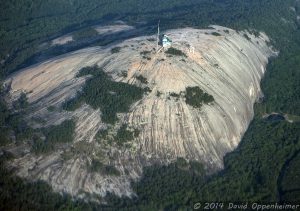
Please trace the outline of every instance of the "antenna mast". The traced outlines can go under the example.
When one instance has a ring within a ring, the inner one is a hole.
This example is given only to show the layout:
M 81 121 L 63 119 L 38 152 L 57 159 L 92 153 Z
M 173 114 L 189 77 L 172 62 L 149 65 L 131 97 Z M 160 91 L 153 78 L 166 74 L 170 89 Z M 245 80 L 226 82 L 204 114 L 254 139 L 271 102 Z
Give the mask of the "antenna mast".
M 158 26 L 157 39 L 157 50 L 158 52 L 159 44 L 159 37 L 160 31 L 159 27 L 160 21 L 159 19 Z

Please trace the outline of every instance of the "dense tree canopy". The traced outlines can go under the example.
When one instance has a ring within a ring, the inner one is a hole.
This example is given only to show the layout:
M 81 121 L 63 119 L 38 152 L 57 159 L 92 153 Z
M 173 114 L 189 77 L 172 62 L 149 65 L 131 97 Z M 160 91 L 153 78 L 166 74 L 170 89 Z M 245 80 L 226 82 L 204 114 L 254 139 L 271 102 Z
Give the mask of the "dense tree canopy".
M 102 115 L 102 120 L 107 123 L 114 123 L 118 120 L 116 114 L 122 112 L 128 112 L 131 105 L 138 100 L 142 98 L 144 91 L 143 89 L 126 83 L 118 82 L 114 82 L 100 67 L 96 66 L 82 68 L 77 76 L 80 77 L 86 75 L 92 75 L 91 79 L 88 79 L 82 91 L 78 93 L 76 97 L 65 103 L 64 108 L 68 110 L 74 110 L 80 106 L 84 102 L 90 105 L 95 109 L 100 108 Z

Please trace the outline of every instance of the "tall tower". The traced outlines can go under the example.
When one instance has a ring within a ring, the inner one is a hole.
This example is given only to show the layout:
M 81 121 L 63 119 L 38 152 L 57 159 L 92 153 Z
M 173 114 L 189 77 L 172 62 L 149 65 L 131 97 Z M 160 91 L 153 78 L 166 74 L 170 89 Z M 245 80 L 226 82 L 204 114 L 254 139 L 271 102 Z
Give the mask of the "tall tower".
M 159 41 L 160 31 L 159 27 L 160 21 L 159 19 L 158 25 L 157 38 L 157 46 L 156 50 L 158 51 L 159 49 Z

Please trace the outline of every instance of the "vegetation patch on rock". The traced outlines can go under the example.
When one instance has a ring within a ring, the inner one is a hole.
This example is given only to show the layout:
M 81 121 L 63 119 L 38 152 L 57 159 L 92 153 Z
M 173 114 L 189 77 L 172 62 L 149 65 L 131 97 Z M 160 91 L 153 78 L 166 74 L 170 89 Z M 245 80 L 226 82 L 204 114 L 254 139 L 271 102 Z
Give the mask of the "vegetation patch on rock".
M 119 176 L 120 174 L 120 173 L 114 166 L 110 165 L 106 165 L 97 160 L 93 159 L 91 164 L 90 167 L 90 171 L 93 172 L 97 172 L 102 174 L 105 175 Z
M 42 129 L 42 131 L 45 136 L 45 140 L 40 139 L 42 138 L 37 137 L 33 137 L 33 150 L 37 153 L 46 153 L 51 151 L 55 149 L 55 144 L 69 143 L 73 142 L 74 137 L 75 123 L 73 120 L 67 120 L 58 125 L 50 126 L 50 127 Z
M 187 87 L 186 90 L 186 96 L 185 94 L 186 99 L 186 103 L 194 107 L 195 108 L 202 108 L 200 107 L 204 104 L 207 104 L 213 102 L 214 100 L 213 96 L 209 95 L 209 94 L 204 92 L 200 87 Z
M 121 48 L 122 47 L 115 47 L 111 49 L 111 52 L 112 54 L 120 52 Z
M 187 57 L 185 53 L 182 51 L 173 47 L 169 47 L 171 48 L 167 48 L 169 49 L 165 51 L 166 54 L 178 56 L 182 56 Z
M 118 119 L 116 115 L 118 113 L 123 113 L 128 112 L 131 105 L 142 98 L 144 93 L 144 89 L 125 83 L 113 81 L 100 67 L 96 66 L 86 67 L 81 69 L 76 77 L 80 77 L 88 75 L 92 75 L 94 77 L 89 78 L 86 83 L 81 92 L 78 93 L 76 97 L 64 103 L 63 108 L 67 110 L 74 110 L 80 107 L 81 104 L 85 102 L 91 106 L 95 109 L 100 108 L 102 115 L 102 120 L 107 123 L 114 124 Z

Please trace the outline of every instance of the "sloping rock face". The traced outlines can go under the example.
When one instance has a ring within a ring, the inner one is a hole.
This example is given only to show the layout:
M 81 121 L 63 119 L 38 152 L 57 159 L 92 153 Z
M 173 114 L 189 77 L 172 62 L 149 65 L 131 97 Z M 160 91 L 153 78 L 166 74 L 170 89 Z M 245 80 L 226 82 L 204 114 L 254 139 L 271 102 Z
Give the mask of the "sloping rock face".
M 267 46 L 268 38 L 263 32 L 257 37 L 247 32 L 239 32 L 218 26 L 203 30 L 189 28 L 172 30 L 166 32 L 173 42 L 173 47 L 182 51 L 186 56 L 169 55 L 163 49 L 156 53 L 155 36 L 134 38 L 118 44 L 121 52 L 111 53 L 111 49 L 117 46 L 86 48 L 36 65 L 20 71 L 6 79 L 6 85 L 10 85 L 9 102 L 16 100 L 22 91 L 27 94 L 31 112 L 26 117 L 31 126 L 37 128 L 58 124 L 67 119 L 73 118 L 76 122 L 76 133 L 74 143 L 47 155 L 33 155 L 27 145 L 11 149 L 18 157 L 9 164 L 17 169 L 17 175 L 31 179 L 41 179 L 47 181 L 57 191 L 66 192 L 78 197 L 86 197 L 96 193 L 104 197 L 108 191 L 118 195 L 131 196 L 130 180 L 136 180 L 141 176 L 143 166 L 159 163 L 169 163 L 180 157 L 201 162 L 210 173 L 223 168 L 223 156 L 237 147 L 253 116 L 253 104 L 261 96 L 260 81 L 263 76 L 269 57 L 276 54 Z M 87 77 L 75 78 L 76 74 L 81 68 L 98 64 L 116 81 L 127 83 L 142 87 L 148 86 L 152 90 L 132 106 L 129 113 L 119 114 L 119 121 L 116 127 L 122 123 L 127 123 L 130 127 L 138 129 L 140 133 L 131 143 L 130 147 L 118 147 L 95 139 L 96 132 L 108 126 L 101 121 L 101 109 L 95 110 L 86 104 L 72 113 L 60 109 L 63 102 L 75 96 L 84 84 Z M 187 104 L 182 93 L 189 87 L 197 86 L 214 97 L 214 102 L 195 108 Z M 106 164 L 115 166 L 120 171 L 120 176 L 105 175 L 87 170 L 93 159 L 97 159 Z M 148 84 L 143 84 L 136 76 L 146 77 Z M 48 106 L 56 107 L 56 111 L 49 111 Z M 34 119 L 44 119 L 43 123 Z M 171 93 L 180 95 L 175 98 Z

